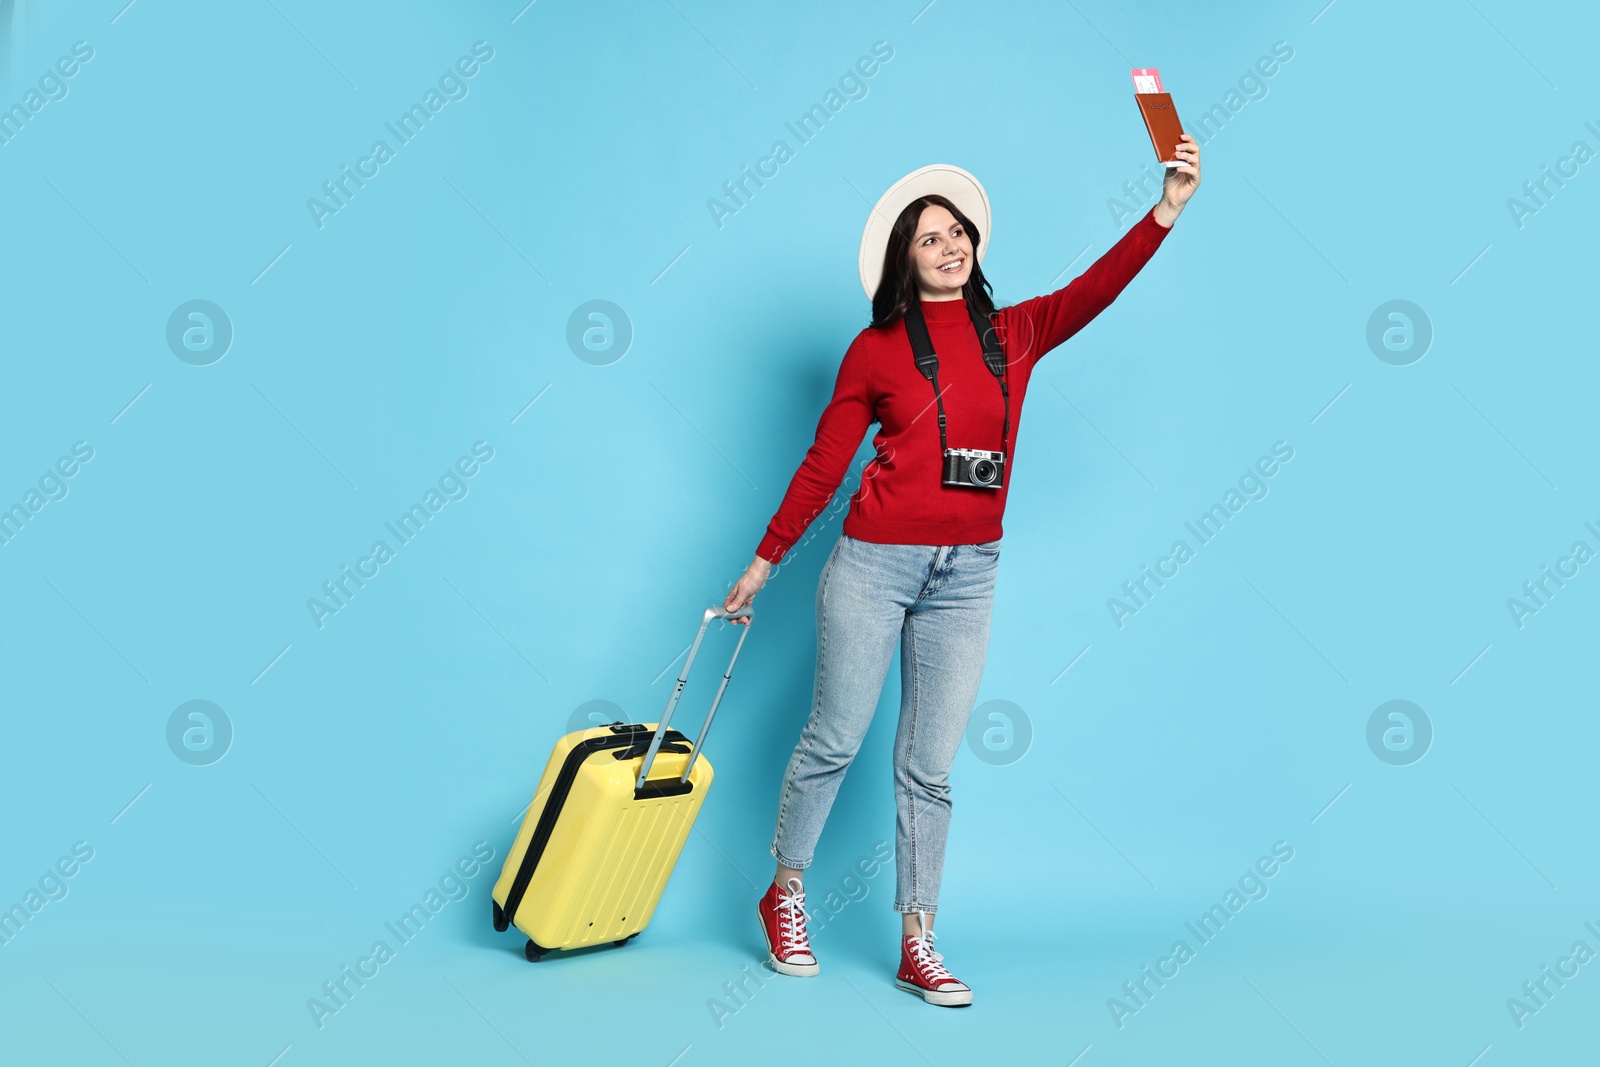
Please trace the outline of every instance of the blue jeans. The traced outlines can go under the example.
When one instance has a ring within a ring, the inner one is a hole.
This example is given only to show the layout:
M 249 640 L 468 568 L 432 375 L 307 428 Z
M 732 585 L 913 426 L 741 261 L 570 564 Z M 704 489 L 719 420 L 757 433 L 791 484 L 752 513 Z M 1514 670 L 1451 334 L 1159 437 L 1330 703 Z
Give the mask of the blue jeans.
M 784 774 L 771 853 L 783 865 L 802 870 L 812 862 L 817 842 L 844 775 L 862 743 L 878 703 L 898 639 L 902 658 L 901 708 L 893 755 L 896 824 L 897 911 L 936 913 L 951 807 L 948 771 L 965 736 L 986 658 L 1000 541 L 949 546 L 871 543 L 841 534 L 821 572 L 817 594 L 817 665 L 812 709 Z

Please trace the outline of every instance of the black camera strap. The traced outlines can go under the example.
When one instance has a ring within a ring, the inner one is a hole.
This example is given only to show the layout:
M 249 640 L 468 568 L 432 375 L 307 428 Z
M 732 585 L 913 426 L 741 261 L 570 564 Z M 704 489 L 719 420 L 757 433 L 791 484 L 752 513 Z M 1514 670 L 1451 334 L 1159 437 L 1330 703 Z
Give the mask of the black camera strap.
M 935 388 L 941 446 L 942 451 L 948 451 L 946 435 L 946 417 L 937 380 L 938 358 L 934 351 L 919 300 L 913 299 L 904 317 L 905 328 L 918 369 L 924 377 L 930 380 Z M 999 381 L 1003 397 L 1004 415 L 1001 453 L 1007 452 L 1009 436 L 1009 399 L 1005 374 L 1005 358 L 994 326 L 963 299 L 982 347 L 985 364 Z

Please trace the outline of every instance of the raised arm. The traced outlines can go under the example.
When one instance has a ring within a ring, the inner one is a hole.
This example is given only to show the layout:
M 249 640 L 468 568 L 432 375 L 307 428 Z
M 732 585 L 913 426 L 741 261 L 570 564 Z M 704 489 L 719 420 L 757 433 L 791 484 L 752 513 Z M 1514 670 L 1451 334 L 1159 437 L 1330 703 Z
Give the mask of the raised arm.
M 1164 179 L 1162 197 L 1123 237 L 1079 276 L 1055 292 L 1028 300 L 1002 311 L 1009 359 L 1036 361 L 1076 333 L 1113 302 L 1159 247 L 1200 182 L 1200 148 L 1191 135 L 1184 133 L 1175 152 L 1179 166 L 1169 169 Z
M 1002 311 L 1008 343 L 1014 338 L 1024 347 L 1008 354 L 1012 360 L 1025 359 L 1034 362 L 1078 332 L 1111 304 L 1151 257 L 1171 230 L 1157 221 L 1153 207 L 1115 244 L 1082 273 L 1061 289 L 1017 304 Z

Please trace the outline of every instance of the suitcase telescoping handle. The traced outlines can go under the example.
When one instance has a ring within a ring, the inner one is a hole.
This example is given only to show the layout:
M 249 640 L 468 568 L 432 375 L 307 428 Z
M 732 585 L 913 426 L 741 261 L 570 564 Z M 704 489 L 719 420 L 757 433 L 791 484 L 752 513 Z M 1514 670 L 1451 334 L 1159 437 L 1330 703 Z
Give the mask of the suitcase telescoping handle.
M 748 608 L 730 612 L 718 607 L 710 607 L 704 612 L 702 622 L 652 737 L 635 784 L 636 792 L 642 788 L 667 731 L 670 719 L 685 685 L 695 657 L 711 621 L 717 618 L 733 619 L 742 617 L 753 621 L 753 611 Z M 679 783 L 686 782 L 700 753 L 702 745 L 729 680 L 743 643 L 748 635 L 750 622 L 741 627 L 742 631 L 692 749 Z

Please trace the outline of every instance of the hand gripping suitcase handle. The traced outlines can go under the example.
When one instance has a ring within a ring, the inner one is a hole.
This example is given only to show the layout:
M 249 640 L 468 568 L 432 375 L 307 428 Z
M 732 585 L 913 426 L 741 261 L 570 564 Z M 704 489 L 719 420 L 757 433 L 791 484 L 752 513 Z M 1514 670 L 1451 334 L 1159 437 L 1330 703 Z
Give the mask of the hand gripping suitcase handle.
M 702 622 L 652 737 L 635 785 L 636 792 L 643 788 L 649 772 L 667 731 L 670 719 L 683 690 L 696 655 L 709 625 L 714 618 L 730 619 L 743 618 L 753 620 L 753 612 L 749 607 L 730 612 L 718 607 L 709 607 L 703 614 Z M 749 623 L 742 627 L 740 636 L 694 744 L 680 781 L 686 782 L 700 753 L 702 745 L 730 678 L 741 648 L 749 632 Z

